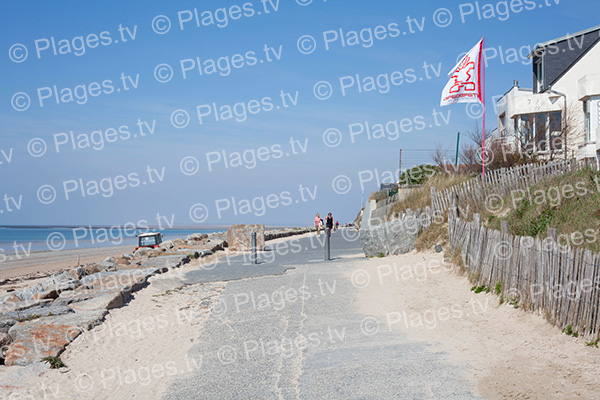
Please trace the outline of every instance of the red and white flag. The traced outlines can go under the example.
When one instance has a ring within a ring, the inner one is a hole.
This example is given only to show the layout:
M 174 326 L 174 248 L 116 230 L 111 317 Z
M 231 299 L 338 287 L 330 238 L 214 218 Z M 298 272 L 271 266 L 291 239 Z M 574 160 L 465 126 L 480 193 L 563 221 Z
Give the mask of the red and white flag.
M 456 103 L 463 103 L 478 102 L 483 103 L 482 98 L 482 66 L 483 38 L 468 52 L 448 74 L 449 80 L 442 93 L 441 102 L 441 106 L 444 106 Z

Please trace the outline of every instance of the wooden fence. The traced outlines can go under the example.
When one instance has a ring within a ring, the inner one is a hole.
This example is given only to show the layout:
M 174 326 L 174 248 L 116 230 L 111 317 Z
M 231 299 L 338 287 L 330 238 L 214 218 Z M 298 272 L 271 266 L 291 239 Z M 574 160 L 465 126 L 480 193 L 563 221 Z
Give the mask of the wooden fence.
M 503 168 L 485 173 L 485 180 L 475 178 L 437 193 L 435 186 L 431 190 L 432 206 L 434 210 L 446 211 L 450 208 L 455 198 L 461 208 L 475 212 L 482 210 L 485 206 L 485 201 L 492 195 L 498 195 L 504 198 L 510 195 L 511 191 L 518 189 L 524 189 L 539 182 L 548 177 L 560 175 L 586 167 L 596 169 L 595 160 L 586 159 L 577 161 L 571 158 L 571 160 L 555 161 L 544 164 L 530 164 L 509 168 Z
M 457 208 L 452 208 L 449 212 L 449 232 L 450 246 L 455 249 L 460 249 L 471 280 L 475 285 L 486 285 L 494 291 L 498 282 L 504 299 L 525 309 L 539 313 L 562 330 L 570 324 L 572 329 L 588 339 L 597 339 L 600 329 L 600 254 L 581 249 L 574 249 L 556 244 L 556 231 L 549 231 L 549 237 L 543 240 L 510 235 L 507 222 L 503 221 L 502 232 L 482 227 L 479 214 L 474 214 L 474 222 L 468 222 L 457 217 Z

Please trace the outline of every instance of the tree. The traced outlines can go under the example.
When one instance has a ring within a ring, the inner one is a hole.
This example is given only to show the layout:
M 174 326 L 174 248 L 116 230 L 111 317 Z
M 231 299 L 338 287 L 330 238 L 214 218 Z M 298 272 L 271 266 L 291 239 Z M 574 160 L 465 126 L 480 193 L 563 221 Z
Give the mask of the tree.
M 523 164 L 527 161 L 518 150 L 501 138 L 496 137 L 490 130 L 486 130 L 485 141 L 485 162 L 486 170 L 489 170 Z M 460 159 L 467 173 L 480 173 L 482 170 L 483 138 L 483 131 L 476 121 L 475 128 L 467 133 L 471 142 L 463 145 L 460 152 Z
M 446 171 L 447 166 L 449 162 L 447 155 L 447 150 L 443 149 L 443 147 L 440 143 L 436 143 L 433 152 L 432 150 L 431 158 L 442 171 Z

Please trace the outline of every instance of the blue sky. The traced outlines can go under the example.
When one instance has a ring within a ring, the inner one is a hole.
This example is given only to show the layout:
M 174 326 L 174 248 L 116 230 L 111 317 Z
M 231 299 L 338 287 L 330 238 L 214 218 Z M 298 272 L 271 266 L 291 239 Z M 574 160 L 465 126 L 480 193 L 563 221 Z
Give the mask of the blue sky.
M 449 150 L 455 147 L 456 132 L 472 130 L 475 122 L 461 105 L 440 108 L 439 101 L 446 73 L 484 34 L 487 46 L 504 54 L 488 61 L 486 102 L 506 92 L 517 78 L 523 87 L 531 87 L 531 69 L 523 57 L 537 43 L 597 25 L 597 1 L 540 0 L 506 12 L 505 2 L 478 2 L 481 19 L 474 3 L 322 0 L 290 0 L 270 1 L 246 1 L 88 2 L 66 1 L 47 3 L 4 1 L 2 9 L 1 147 L 0 225 L 54 224 L 77 225 L 156 221 L 157 212 L 176 225 L 250 223 L 261 222 L 272 225 L 309 225 L 315 212 L 332 212 L 341 223 L 353 220 L 360 208 L 362 187 L 366 196 L 377 188 L 377 182 L 398 168 L 398 149 L 419 158 L 408 149 L 432 149 L 437 142 Z M 368 140 L 366 133 L 351 138 L 349 125 L 386 123 L 405 119 L 424 121 L 424 128 Z M 362 81 L 396 71 L 405 75 L 403 84 L 360 93 L 355 84 L 343 96 L 339 78 Z M 363 44 L 343 46 L 334 36 L 352 37 L 352 32 L 379 26 L 389 34 L 392 23 L 400 35 L 370 42 L 363 31 Z M 244 122 L 229 119 L 216 121 L 212 112 L 199 123 L 197 105 L 206 114 L 214 102 L 226 119 L 227 109 L 248 111 Z M 315 83 L 328 80 L 334 92 L 327 100 L 318 100 L 313 93 Z M 341 131 L 342 143 L 333 148 L 324 144 L 324 132 L 332 127 Z M 312 35 L 317 47 L 310 55 L 297 50 L 300 36 Z M 154 77 L 156 66 L 169 63 L 174 76 L 163 84 Z M 220 61 L 223 73 L 210 73 L 210 62 L 224 56 L 237 65 L 227 76 L 225 58 Z M 190 117 L 188 125 L 177 129 L 171 122 L 172 112 L 183 109 Z M 351 186 L 336 194 L 331 182 L 342 174 L 350 179 Z M 22 105 L 21 91 L 32 101 L 25 111 L 15 111 L 11 102 Z M 239 166 L 225 165 L 224 158 L 235 165 L 236 154 L 246 151 L 246 162 Z M 488 107 L 487 128 L 496 128 L 495 113 Z M 448 119 L 436 125 L 431 112 L 435 110 Z M 168 33 L 155 33 L 166 27 L 162 14 L 172 22 Z M 80 138 L 74 149 L 68 133 Z M 24 53 L 18 45 L 27 48 L 27 59 L 18 63 Z M 190 211 L 200 203 L 207 212 Z M 81 50 L 81 37 L 92 44 Z M 63 97 L 57 105 L 54 86 Z M 431 64 L 427 79 L 422 64 Z M 145 136 L 139 135 L 138 118 L 141 122 Z M 451 22 L 445 17 L 443 6 L 452 16 Z M 416 81 L 408 84 L 412 68 Z M 201 23 L 196 27 L 194 6 Z M 326 49 L 325 36 L 332 41 Z M 54 187 L 55 199 L 47 185 Z M 188 69 L 183 79 L 182 65 Z

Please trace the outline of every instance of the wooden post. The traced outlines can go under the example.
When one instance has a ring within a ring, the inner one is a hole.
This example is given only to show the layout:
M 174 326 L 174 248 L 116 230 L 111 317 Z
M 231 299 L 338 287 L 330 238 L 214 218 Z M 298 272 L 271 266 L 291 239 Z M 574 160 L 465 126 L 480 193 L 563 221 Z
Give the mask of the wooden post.
M 509 225 L 508 221 L 502 220 L 501 223 L 501 234 L 504 239 L 508 234 L 509 232 Z
M 551 237 L 556 244 L 557 242 L 557 232 L 556 228 L 549 228 L 548 227 L 547 232 L 548 237 Z

